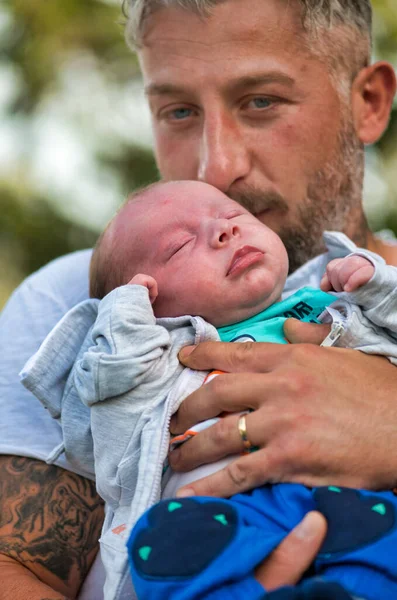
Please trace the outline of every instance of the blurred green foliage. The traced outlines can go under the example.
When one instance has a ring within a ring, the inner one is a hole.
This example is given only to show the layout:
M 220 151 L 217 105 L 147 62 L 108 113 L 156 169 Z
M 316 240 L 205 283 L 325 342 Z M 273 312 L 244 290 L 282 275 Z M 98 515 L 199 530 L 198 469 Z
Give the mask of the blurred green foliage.
M 137 63 L 131 53 L 126 49 L 121 22 L 122 17 L 119 4 L 109 4 L 96 0 L 28 0 L 3 0 L 4 5 L 13 19 L 13 23 L 0 43 L 0 53 L 18 69 L 23 82 L 19 95 L 10 109 L 14 111 L 32 112 L 48 89 L 56 83 L 60 65 L 68 56 L 70 52 L 88 51 L 98 58 L 107 77 L 120 83 L 137 75 Z
M 374 33 L 376 49 L 383 58 L 392 62 L 394 62 L 397 54 L 397 5 L 395 0 L 371 0 L 374 11 L 375 18 L 374 21 Z
M 49 261 L 76 248 L 85 248 L 90 247 L 95 243 L 96 233 L 58 215 L 45 198 L 38 196 L 31 196 L 28 203 L 22 196 L 16 194 L 14 190 L 1 186 L 0 191 L 1 199 L 2 217 L 0 221 L 0 236 L 1 244 L 8 247 L 8 254 L 18 258 L 18 265 L 23 273 L 33 272 Z
M 101 76 L 110 88 L 123 89 L 139 76 L 137 60 L 127 48 L 123 36 L 121 1 L 113 0 L 2 0 L 0 7 L 0 66 L 10 69 L 18 83 L 4 109 L 3 117 L 24 124 L 33 122 L 48 97 L 55 97 L 62 92 L 62 74 L 74 56 L 89 55 L 100 70 Z M 70 251 L 92 245 L 98 232 L 91 226 L 75 222 L 70 216 L 66 216 L 56 190 L 49 192 L 38 187 L 29 168 L 29 159 L 36 151 L 27 138 L 25 160 L 10 173 L 0 169 L 0 307 L 13 288 L 22 278 L 52 258 Z M 110 174 L 123 193 L 157 179 L 158 175 L 151 151 L 126 136 L 113 139 L 93 151 L 97 169 Z M 376 58 L 382 57 L 395 63 L 397 54 L 397 0 L 372 0 L 376 12 L 375 41 Z M 382 160 L 382 177 L 386 178 L 393 195 L 397 187 L 396 175 L 397 155 L 397 110 L 394 110 L 390 129 L 378 145 L 378 150 Z M 386 215 L 378 215 L 376 226 L 390 225 L 397 232 L 397 213 L 391 201 Z M 118 107 L 112 105 L 111 110 L 117 113 Z M 75 127 L 80 127 L 81 123 L 76 119 Z
M 120 88 L 139 76 L 139 71 L 136 58 L 126 47 L 123 31 L 121 3 L 97 0 L 2 0 L 0 15 L 5 22 L 0 37 L 0 66 L 8 66 L 15 75 L 18 83 L 3 116 L 23 127 L 33 121 L 43 102 L 48 96 L 56 94 L 61 87 L 61 71 L 75 56 L 89 55 L 95 61 L 106 84 Z M 71 251 L 94 245 L 98 232 L 65 216 L 55 190 L 50 196 L 37 188 L 29 169 L 29 153 L 36 152 L 33 147 L 28 149 L 23 161 L 11 174 L 0 172 L 0 307 L 21 279 L 53 258 Z M 119 182 L 124 194 L 120 196 L 120 203 L 126 192 L 157 179 L 158 175 L 151 151 L 124 140 L 106 146 L 96 153 L 95 159 L 99 169 L 107 169 Z

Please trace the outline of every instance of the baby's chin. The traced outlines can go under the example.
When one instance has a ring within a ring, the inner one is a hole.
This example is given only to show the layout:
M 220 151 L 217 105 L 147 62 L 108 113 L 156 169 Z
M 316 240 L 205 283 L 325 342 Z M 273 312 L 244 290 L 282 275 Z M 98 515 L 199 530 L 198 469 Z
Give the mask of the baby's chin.
M 262 298 L 260 302 L 252 305 L 243 305 L 230 311 L 224 310 L 222 315 L 213 315 L 212 318 L 205 318 L 213 325 L 218 328 L 244 321 L 260 313 L 272 305 L 280 301 L 282 296 L 276 295 L 275 297 L 271 296 L 266 299 Z

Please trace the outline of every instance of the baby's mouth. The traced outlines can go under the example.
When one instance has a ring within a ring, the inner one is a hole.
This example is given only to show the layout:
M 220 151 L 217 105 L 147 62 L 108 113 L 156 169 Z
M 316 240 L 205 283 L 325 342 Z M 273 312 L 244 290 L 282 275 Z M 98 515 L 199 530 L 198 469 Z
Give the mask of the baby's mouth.
M 249 246 L 247 245 L 240 248 L 234 255 L 227 271 L 226 276 L 232 276 L 238 274 L 262 259 L 264 255 L 264 252 L 255 247 Z

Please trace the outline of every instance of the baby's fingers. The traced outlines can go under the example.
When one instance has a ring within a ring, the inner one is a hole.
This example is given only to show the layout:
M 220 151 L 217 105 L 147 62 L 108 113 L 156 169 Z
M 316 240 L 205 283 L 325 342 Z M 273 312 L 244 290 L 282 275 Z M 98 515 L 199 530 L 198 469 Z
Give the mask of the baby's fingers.
M 332 286 L 328 277 L 327 273 L 324 273 L 324 274 L 321 279 L 320 284 L 320 289 L 325 292 L 331 291 L 332 290 Z
M 157 281 L 153 278 L 150 277 L 147 284 L 147 288 L 149 293 L 149 297 L 151 304 L 153 304 L 157 298 L 158 294 L 158 286 Z
M 344 291 L 348 292 L 352 292 L 354 291 L 363 285 L 369 282 L 373 275 L 375 270 L 374 266 L 368 262 L 358 269 L 353 271 L 349 276 L 344 286 Z
M 340 279 L 340 273 L 343 263 L 343 259 L 334 259 L 328 263 L 325 274 L 324 274 L 320 284 L 321 289 L 324 291 L 328 291 L 333 290 L 338 292 L 342 290 Z

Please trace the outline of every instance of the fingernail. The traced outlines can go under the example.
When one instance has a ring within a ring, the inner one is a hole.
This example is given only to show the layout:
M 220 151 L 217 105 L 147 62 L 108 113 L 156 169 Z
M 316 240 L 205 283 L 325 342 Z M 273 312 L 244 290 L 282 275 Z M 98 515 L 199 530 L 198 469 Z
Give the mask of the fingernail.
M 192 353 L 196 346 L 192 345 L 193 346 L 187 346 L 181 349 L 179 353 L 179 358 L 184 359 L 185 359 Z
M 309 512 L 299 524 L 295 527 L 294 532 L 296 536 L 301 539 L 308 539 L 312 538 L 316 535 L 318 531 L 318 527 L 316 524 L 316 519 L 314 513 Z
M 181 498 L 185 497 L 189 497 L 194 496 L 194 490 L 191 488 L 180 488 L 176 493 L 176 497 Z

